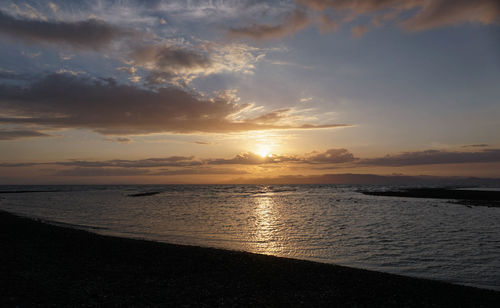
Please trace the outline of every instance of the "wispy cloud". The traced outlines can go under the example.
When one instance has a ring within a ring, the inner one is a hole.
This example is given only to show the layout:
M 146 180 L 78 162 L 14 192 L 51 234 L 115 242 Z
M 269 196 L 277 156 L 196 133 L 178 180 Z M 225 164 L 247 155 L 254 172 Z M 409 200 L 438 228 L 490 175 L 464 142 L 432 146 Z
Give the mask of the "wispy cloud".
M 208 145 L 212 144 L 212 142 L 204 141 L 195 141 L 191 143 L 202 145 Z
M 38 137 L 48 137 L 51 136 L 45 133 L 34 130 L 0 130 L 0 140 L 14 140 L 23 138 Z
M 327 18 L 325 14 L 320 21 L 327 28 L 327 23 L 334 24 L 337 29 L 340 25 L 349 23 L 361 16 L 372 18 L 372 26 L 379 26 L 384 23 L 396 23 L 405 29 L 411 31 L 422 31 L 441 27 L 450 26 L 471 22 L 486 25 L 498 23 L 500 16 L 500 3 L 496 0 L 479 0 L 475 1 L 461 0 L 388 0 L 380 1 L 320 0 L 296 0 L 297 3 L 323 13 L 334 15 Z M 369 24 L 352 27 L 353 35 L 360 36 L 369 29 Z
M 256 63 L 265 56 L 265 51 L 258 48 L 249 46 L 245 44 L 233 44 L 235 43 L 223 44 L 203 41 L 195 43 L 168 41 L 161 43 L 141 45 L 132 48 L 132 51 L 129 53 L 127 61 L 132 67 L 129 68 L 125 67 L 119 69 L 128 71 L 133 75 L 137 74 L 135 67 L 143 68 L 149 72 L 145 78 L 147 85 L 160 85 L 170 83 L 181 85 L 189 84 L 193 79 L 214 74 L 229 73 L 242 73 L 246 74 L 253 73 Z
M 479 0 L 475 1 L 463 0 L 385 0 L 381 1 L 373 0 L 360 1 L 342 0 L 295 0 L 297 7 L 280 23 L 275 24 L 263 23 L 255 23 L 248 26 L 230 29 L 228 34 L 232 37 L 244 37 L 259 40 L 281 38 L 292 35 L 312 24 L 317 24 L 322 32 L 336 31 L 345 25 L 351 25 L 351 34 L 356 37 L 361 37 L 373 27 L 378 27 L 386 23 L 395 24 L 408 31 L 423 31 L 442 27 L 458 25 L 464 23 L 476 23 L 487 25 L 498 23 L 500 19 L 500 3 L 496 0 Z M 367 17 L 372 22 L 366 22 Z
M 388 155 L 384 157 L 365 159 L 362 160 L 358 163 L 362 165 L 387 166 L 408 166 L 415 165 L 438 164 L 449 164 L 472 163 L 481 163 L 500 162 L 500 149 L 484 149 L 486 150 L 471 152 L 448 151 L 438 150 L 430 150 L 410 152 L 406 152 L 398 154 Z
M 88 177 L 113 176 L 133 176 L 148 175 L 149 173 L 148 169 L 128 168 L 94 168 L 90 167 L 88 168 L 76 168 L 54 171 L 51 175 L 60 176 Z
M 473 148 L 482 147 L 489 147 L 489 145 L 487 144 L 469 144 L 471 145 L 467 145 L 461 146 L 465 148 L 469 147 Z
M 1 79 L 12 80 L 29 80 L 30 78 L 30 76 L 24 74 L 18 73 L 13 71 L 0 69 L 0 81 Z
M 290 36 L 303 29 L 308 25 L 309 21 L 307 14 L 303 11 L 296 9 L 290 15 L 285 18 L 281 24 L 274 25 L 272 24 L 254 24 L 249 26 L 229 29 L 228 33 L 230 37 L 243 38 L 250 38 L 260 40 L 280 38 Z
M 107 138 L 104 140 L 117 143 L 131 143 L 132 141 L 132 139 L 124 137 L 118 137 L 116 138 Z

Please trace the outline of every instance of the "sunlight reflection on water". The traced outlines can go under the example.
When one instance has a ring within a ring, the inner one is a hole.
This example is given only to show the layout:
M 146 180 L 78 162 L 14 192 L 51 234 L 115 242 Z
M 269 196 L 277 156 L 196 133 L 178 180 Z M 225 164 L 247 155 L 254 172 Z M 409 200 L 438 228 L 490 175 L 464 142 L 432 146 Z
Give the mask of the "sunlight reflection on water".
M 267 194 L 257 196 L 253 199 L 256 205 L 255 210 L 255 225 L 251 228 L 254 233 L 250 236 L 253 247 L 248 251 L 259 253 L 274 255 L 280 255 L 282 252 L 282 245 L 279 243 L 283 243 L 281 231 L 279 227 L 279 219 L 276 207 L 275 201 L 272 197 L 271 193 L 265 193 Z

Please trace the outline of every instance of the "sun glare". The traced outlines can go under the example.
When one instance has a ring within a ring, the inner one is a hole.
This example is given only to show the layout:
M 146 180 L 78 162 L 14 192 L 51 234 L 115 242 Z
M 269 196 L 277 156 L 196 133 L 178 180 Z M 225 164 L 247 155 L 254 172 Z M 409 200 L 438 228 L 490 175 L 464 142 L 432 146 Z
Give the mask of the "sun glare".
M 266 157 L 270 155 L 271 155 L 271 150 L 270 146 L 266 145 L 261 145 L 257 148 L 256 153 L 262 157 Z

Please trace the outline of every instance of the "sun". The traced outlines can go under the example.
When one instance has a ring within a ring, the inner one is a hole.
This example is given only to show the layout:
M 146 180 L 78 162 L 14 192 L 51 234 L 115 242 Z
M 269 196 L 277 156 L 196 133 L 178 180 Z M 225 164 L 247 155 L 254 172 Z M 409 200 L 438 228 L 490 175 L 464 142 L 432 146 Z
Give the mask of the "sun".
M 267 157 L 271 155 L 271 147 L 268 145 L 260 145 L 257 147 L 256 154 L 257 154 L 262 157 Z

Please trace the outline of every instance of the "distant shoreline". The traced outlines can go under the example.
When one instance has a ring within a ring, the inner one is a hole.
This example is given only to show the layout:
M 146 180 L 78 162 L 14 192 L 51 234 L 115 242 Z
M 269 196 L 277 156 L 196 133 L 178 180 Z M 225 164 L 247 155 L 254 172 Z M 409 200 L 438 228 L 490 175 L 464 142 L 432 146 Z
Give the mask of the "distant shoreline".
M 415 306 L 472 306 L 498 307 L 500 303 L 500 292 L 450 284 L 443 282 L 401 276 L 334 265 L 225 250 L 168 244 L 98 235 L 90 232 L 52 225 L 0 211 L 0 305 L 5 306 L 94 306 L 107 305 L 120 306 L 348 306 Z
M 500 207 L 500 191 L 488 190 L 483 191 L 479 190 L 463 190 L 457 189 L 435 188 L 410 188 L 408 189 L 389 191 L 362 191 L 363 194 L 375 196 L 400 197 L 417 198 L 443 199 L 456 200 L 451 203 L 464 204 L 462 205 L 473 206 Z

